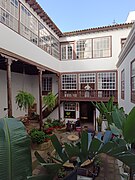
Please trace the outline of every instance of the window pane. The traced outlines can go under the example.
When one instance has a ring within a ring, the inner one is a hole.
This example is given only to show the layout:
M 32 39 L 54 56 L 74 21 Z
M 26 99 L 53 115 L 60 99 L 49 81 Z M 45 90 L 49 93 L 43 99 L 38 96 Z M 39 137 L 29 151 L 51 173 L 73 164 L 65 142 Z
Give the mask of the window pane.
M 52 91 L 52 78 L 50 77 L 43 77 L 42 84 L 42 91 L 47 91 L 48 92 Z
M 76 46 L 76 53 L 77 59 L 92 58 L 92 40 L 91 39 L 87 39 L 85 40 L 81 40 L 77 41 Z
M 111 49 L 110 42 L 110 37 L 104 37 L 100 38 L 97 38 L 93 39 L 93 56 L 94 58 L 103 57 L 107 57 L 111 55 L 110 52 L 111 52 L 110 49 Z
M 71 89 L 76 89 L 77 87 L 77 75 L 75 74 L 65 74 L 63 75 L 62 76 L 62 80 L 61 78 L 62 82 L 62 89 L 68 89 L 66 90 Z
M 105 89 L 109 90 L 110 88 L 110 90 L 114 89 L 112 90 L 116 89 L 116 72 L 104 72 L 96 74 L 98 75 L 98 89 L 100 90 L 104 90 L 102 89 L 107 90 Z

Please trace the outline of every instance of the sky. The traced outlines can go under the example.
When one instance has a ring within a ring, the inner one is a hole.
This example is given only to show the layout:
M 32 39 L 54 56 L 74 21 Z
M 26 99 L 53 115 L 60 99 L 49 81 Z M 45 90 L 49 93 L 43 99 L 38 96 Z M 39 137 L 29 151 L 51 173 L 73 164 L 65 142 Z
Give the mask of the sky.
M 83 29 L 98 27 L 111 25 L 115 22 L 116 23 L 124 23 L 126 20 L 129 12 L 135 10 L 135 0 L 83 0 L 36 0 L 45 11 L 62 32 L 66 32 Z

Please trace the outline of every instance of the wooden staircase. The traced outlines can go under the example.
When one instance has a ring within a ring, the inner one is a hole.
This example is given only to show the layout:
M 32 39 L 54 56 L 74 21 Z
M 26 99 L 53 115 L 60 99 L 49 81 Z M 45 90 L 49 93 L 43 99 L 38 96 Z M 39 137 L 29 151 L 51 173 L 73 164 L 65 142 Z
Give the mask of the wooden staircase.
M 42 113 L 43 119 L 49 116 L 58 106 L 58 93 L 55 95 L 56 97 L 55 107 L 52 109 L 46 108 L 44 109 L 43 107 Z

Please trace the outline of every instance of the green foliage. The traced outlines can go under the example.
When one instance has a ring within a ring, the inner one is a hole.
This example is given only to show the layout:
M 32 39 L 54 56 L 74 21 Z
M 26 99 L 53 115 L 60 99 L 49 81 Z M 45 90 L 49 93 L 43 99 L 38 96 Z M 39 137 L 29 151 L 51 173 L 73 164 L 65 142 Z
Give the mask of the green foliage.
M 113 105 L 113 103 L 114 97 L 111 97 L 107 103 L 99 102 L 101 103 L 95 102 L 97 103 L 92 102 L 93 105 L 98 109 L 102 116 L 106 116 L 105 117 L 107 120 L 108 121 L 108 125 L 112 124 L 113 122 L 112 115 L 112 111 L 115 109 L 116 105 Z
M 99 117 L 96 118 L 96 119 L 98 126 L 101 126 L 102 124 L 103 119 L 103 115 L 101 114 L 100 113 Z
M 54 147 L 59 156 L 63 162 L 65 162 L 69 159 L 68 158 L 66 154 L 63 150 L 62 146 L 59 141 L 55 134 L 54 133 L 51 137 L 51 140 Z
M 135 107 L 133 107 L 133 108 L 130 112 L 126 119 L 126 121 L 124 121 L 124 125 L 123 130 L 124 139 L 129 143 L 135 143 Z
M 30 132 L 30 136 L 33 143 L 41 144 L 41 143 L 45 142 L 45 138 L 47 138 L 46 134 L 42 131 L 36 129 L 32 129 Z
M 36 157 L 37 157 L 40 163 L 47 171 L 47 172 L 51 174 L 52 178 L 53 180 L 53 178 L 66 161 L 71 159 L 73 157 L 78 157 L 78 166 L 82 164 L 84 161 L 89 159 L 96 160 L 100 153 L 105 153 L 116 158 L 120 160 L 127 165 L 132 168 L 135 169 L 135 154 L 132 153 L 129 149 L 125 140 L 119 138 L 115 138 L 112 142 L 108 137 L 106 144 L 102 143 L 105 141 L 102 141 L 96 138 L 91 139 L 89 149 L 88 146 L 88 142 L 84 141 L 87 139 L 88 141 L 88 133 L 83 131 L 80 143 L 76 144 L 72 143 L 65 143 L 65 145 L 64 149 L 63 149 L 55 135 L 53 135 L 51 139 L 55 149 L 61 159 L 60 162 L 58 159 L 57 163 L 50 163 L 44 162 L 43 158 L 37 153 L 36 152 Z M 53 159 L 57 160 L 56 158 Z M 46 176 L 43 177 L 46 178 Z
M 30 107 L 34 104 L 35 99 L 33 95 L 27 92 L 23 91 L 19 91 L 17 95 L 16 96 L 16 102 L 18 106 L 20 109 L 21 111 L 23 109 L 24 110 L 28 109 Z
M 30 145 L 30 139 L 27 133 L 23 124 L 19 121 L 14 118 L 2 118 L 4 119 L 0 119 L 0 179 L 3 180 L 26 180 L 27 178 L 27 176 L 31 176 L 32 172 L 31 150 Z
M 51 92 L 49 93 L 47 94 L 49 95 L 44 96 L 43 99 L 43 103 L 45 107 L 45 108 L 52 109 L 54 108 L 56 103 L 56 99 L 57 97 Z

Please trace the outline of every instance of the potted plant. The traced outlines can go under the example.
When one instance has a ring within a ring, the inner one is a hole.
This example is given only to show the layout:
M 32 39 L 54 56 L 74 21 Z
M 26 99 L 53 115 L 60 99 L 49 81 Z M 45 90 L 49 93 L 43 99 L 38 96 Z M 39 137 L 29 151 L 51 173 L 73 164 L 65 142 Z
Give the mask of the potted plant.
M 32 129 L 29 134 L 31 138 L 32 144 L 32 148 L 36 150 L 40 150 L 42 151 L 48 149 L 50 146 L 51 145 L 50 136 L 44 133 L 44 132 L 37 129 Z
M 45 96 L 43 96 L 43 105 L 44 103 L 43 109 L 49 108 L 47 109 L 52 110 L 55 106 L 56 102 L 56 98 L 58 98 L 51 92 L 50 92 Z
M 18 106 L 20 110 L 26 110 L 24 111 L 28 110 L 29 107 L 33 107 L 32 106 L 34 103 L 35 99 L 33 95 L 32 94 L 25 91 L 20 90 L 16 96 L 15 98 L 16 100 L 17 106 Z

